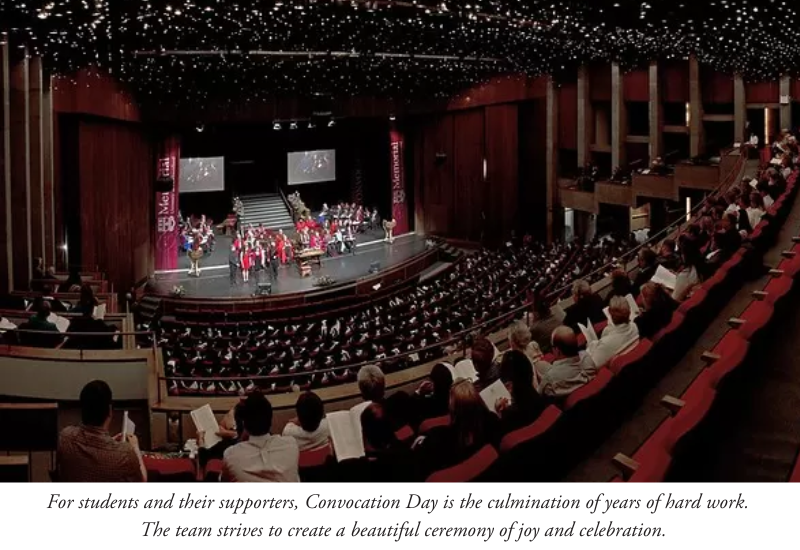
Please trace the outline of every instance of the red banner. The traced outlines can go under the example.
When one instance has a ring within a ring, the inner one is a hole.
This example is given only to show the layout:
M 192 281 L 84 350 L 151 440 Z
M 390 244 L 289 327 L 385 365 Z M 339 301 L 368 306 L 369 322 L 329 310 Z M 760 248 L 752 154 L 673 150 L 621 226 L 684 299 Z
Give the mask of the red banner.
M 167 192 L 156 191 L 156 212 L 155 271 L 177 269 L 178 251 L 180 239 L 178 193 L 180 148 L 180 140 L 174 136 L 163 141 L 157 160 L 157 179 L 162 180 L 172 179 L 173 183 L 172 190 Z
M 392 218 L 397 222 L 394 231 L 394 235 L 401 235 L 409 232 L 408 207 L 406 197 L 406 193 L 404 173 L 404 155 L 403 151 L 404 145 L 403 134 L 398 130 L 393 127 L 390 131 L 390 161 L 392 193 Z

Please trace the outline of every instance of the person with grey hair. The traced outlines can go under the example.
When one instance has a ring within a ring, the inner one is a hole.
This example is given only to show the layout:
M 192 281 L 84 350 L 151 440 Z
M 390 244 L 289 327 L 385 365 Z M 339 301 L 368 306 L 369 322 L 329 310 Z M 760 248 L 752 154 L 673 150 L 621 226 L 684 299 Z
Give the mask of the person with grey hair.
M 385 382 L 385 376 L 381 369 L 376 365 L 365 365 L 358 370 L 357 377 L 358 386 L 363 402 L 352 408 L 358 416 L 373 402 L 380 403 L 384 402 Z
M 537 342 L 532 341 L 531 331 L 525 322 L 521 321 L 516 321 L 509 329 L 508 334 L 509 350 L 496 358 L 495 361 L 498 365 L 502 363 L 503 357 L 509 351 L 518 351 L 524 354 L 530 362 L 534 372 L 534 379 L 537 383 L 540 376 L 536 369 L 537 362 L 541 361 L 543 354 Z
M 571 328 L 577 332 L 579 323 L 584 324 L 588 322 L 592 324 L 601 322 L 606 318 L 603 312 L 604 306 L 603 301 L 598 295 L 593 292 L 589 283 L 583 279 L 578 279 L 573 283 L 572 290 L 572 296 L 573 304 L 567 309 L 563 324 Z
M 639 339 L 639 333 L 637 324 L 631 321 L 631 308 L 625 297 L 616 296 L 610 301 L 609 310 L 610 320 L 608 326 L 604 329 L 600 338 L 587 343 L 587 352 L 592 358 L 595 364 L 599 367 L 605 366 L 614 356 L 637 343 Z
M 559 326 L 553 332 L 551 337 L 554 359 L 552 364 L 546 364 L 546 369 L 539 384 L 536 388 L 541 395 L 552 397 L 565 397 L 594 378 L 597 371 L 597 367 L 589 354 L 579 349 L 576 333 L 568 326 Z

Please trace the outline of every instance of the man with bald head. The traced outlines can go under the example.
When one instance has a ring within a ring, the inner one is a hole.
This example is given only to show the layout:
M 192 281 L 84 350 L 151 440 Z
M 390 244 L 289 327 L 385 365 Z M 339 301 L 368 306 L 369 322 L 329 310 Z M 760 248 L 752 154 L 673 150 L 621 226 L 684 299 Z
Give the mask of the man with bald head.
M 553 397 L 563 397 L 590 381 L 596 374 L 597 368 L 591 357 L 585 352 L 579 349 L 576 333 L 570 327 L 561 326 L 555 329 L 552 334 L 552 346 L 555 359 L 551 365 L 543 365 L 544 368 L 537 369 L 544 373 L 537 389 L 540 394 Z

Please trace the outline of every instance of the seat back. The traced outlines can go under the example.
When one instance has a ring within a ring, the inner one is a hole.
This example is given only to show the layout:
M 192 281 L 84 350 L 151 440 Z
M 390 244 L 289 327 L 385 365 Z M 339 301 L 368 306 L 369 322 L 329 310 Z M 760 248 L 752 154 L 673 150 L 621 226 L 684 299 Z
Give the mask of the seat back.
M 594 379 L 571 393 L 564 402 L 563 410 L 567 411 L 572 410 L 580 404 L 588 401 L 602 392 L 613 378 L 613 374 L 607 368 L 601 368 Z
M 548 431 L 558 420 L 562 414 L 559 408 L 554 405 L 550 405 L 545 409 L 535 421 L 527 426 L 518 429 L 509 433 L 503 437 L 500 446 L 501 453 L 505 453 L 510 452 L 521 445 L 532 441 Z
M 420 435 L 423 435 L 436 428 L 446 427 L 450 425 L 451 420 L 449 414 L 448 415 L 438 416 L 440 417 L 429 418 L 423 421 L 420 425 L 418 430 Z
M 329 457 L 333 456 L 332 446 L 329 444 L 323 446 L 315 449 L 301 451 L 299 454 L 299 459 L 298 463 L 300 469 L 317 467 L 325 465 Z
M 499 456 L 495 448 L 490 445 L 484 445 L 480 450 L 464 461 L 452 467 L 437 471 L 428 476 L 425 482 L 450 482 L 452 483 L 473 481 L 482 475 L 487 473 L 492 466 L 497 460 Z
M 58 403 L 0 403 L 0 451 L 22 451 L 26 452 L 41 451 L 51 452 L 56 450 L 58 442 Z
M 647 339 L 642 339 L 628 352 L 616 356 L 610 361 L 608 369 L 615 375 L 619 375 L 623 371 L 640 362 L 647 357 L 651 350 L 653 345 L 651 341 Z

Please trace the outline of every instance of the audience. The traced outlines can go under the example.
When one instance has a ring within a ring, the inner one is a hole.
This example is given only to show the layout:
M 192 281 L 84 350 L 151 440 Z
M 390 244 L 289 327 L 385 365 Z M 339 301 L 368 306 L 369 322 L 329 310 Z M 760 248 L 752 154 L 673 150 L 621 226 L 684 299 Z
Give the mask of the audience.
M 453 383 L 453 375 L 450 368 L 445 363 L 437 363 L 432 369 L 429 376 L 429 380 L 422 383 L 415 393 L 415 408 L 417 424 L 427 419 L 439 417 L 448 414 L 449 408 L 449 400 L 450 390 Z
M 630 320 L 631 310 L 628 301 L 622 297 L 616 296 L 611 299 L 609 307 L 610 320 L 599 339 L 587 343 L 587 351 L 594 363 L 599 367 L 605 366 L 615 355 L 638 342 L 639 336 L 637 325 Z
M 658 258 L 654 251 L 648 247 L 645 247 L 640 250 L 637 258 L 638 266 L 638 270 L 633 282 L 631 290 L 634 296 L 638 296 L 641 288 L 644 284 L 650 281 L 655 274 L 658 266 Z
M 496 350 L 495 346 L 487 338 L 479 338 L 473 344 L 471 350 L 471 359 L 477 375 L 477 379 L 474 383 L 479 392 L 499 379 L 499 370 L 498 365 L 494 362 Z
M 126 440 L 121 442 L 121 435 L 111 438 L 109 431 L 113 409 L 112 391 L 106 382 L 96 380 L 87 384 L 80 393 L 81 425 L 64 428 L 59 437 L 57 455 L 57 478 L 59 482 L 139 482 L 147 480 L 147 474 L 140 451 L 137 437 L 133 434 L 126 434 Z
M 535 364 L 542 359 L 543 354 L 538 344 L 531 339 L 531 332 L 526 323 L 518 321 L 509 328 L 508 337 L 509 350 L 521 352 L 529 361 L 532 371 Z M 496 358 L 496 362 L 500 363 L 505 354 L 501 354 Z
M 33 347 L 52 348 L 57 346 L 61 343 L 62 338 L 55 324 L 50 321 L 51 310 L 50 303 L 38 297 L 34 302 L 33 308 L 36 312 L 29 320 L 19 326 L 16 333 L 18 344 Z
M 592 358 L 588 353 L 579 349 L 577 337 L 574 331 L 568 326 L 562 326 L 555 329 L 552 336 L 552 342 L 554 358 L 552 364 L 544 363 L 538 363 L 537 367 L 543 375 L 538 390 L 541 395 L 553 397 L 563 397 L 590 381 L 596 375 L 597 367 Z
M 382 403 L 384 399 L 385 387 L 385 376 L 381 369 L 375 365 L 366 365 L 359 370 L 357 377 L 357 383 L 363 402 L 355 406 L 354 409 L 358 415 L 372 403 Z
M 591 290 L 591 287 L 587 280 L 580 279 L 575 282 L 572 287 L 572 296 L 575 303 L 567 309 L 564 324 L 577 332 L 579 323 L 584 325 L 588 322 L 592 324 L 598 323 L 604 320 L 605 316 L 603 312 L 604 306 L 602 299 Z
M 649 282 L 642 286 L 641 295 L 643 306 L 640 313 L 634 321 L 638 329 L 639 337 L 651 339 L 662 329 L 666 327 L 671 321 L 673 313 L 677 309 L 677 304 L 663 286 L 652 282 Z
M 678 302 L 686 300 L 697 285 L 701 282 L 698 270 L 703 268 L 703 258 L 694 240 L 684 234 L 681 238 L 679 271 L 677 273 L 676 284 L 671 297 Z
M 255 391 L 245 399 L 242 410 L 242 419 L 247 439 L 225 449 L 223 462 L 222 479 L 226 481 L 251 482 L 299 482 L 298 468 L 299 450 L 297 442 L 293 437 L 270 434 L 273 414 L 271 403 L 261 392 Z
M 511 350 L 503 354 L 500 370 L 500 378 L 511 395 L 511 400 L 502 399 L 495 403 L 495 409 L 500 418 L 500 431 L 505 434 L 527 425 L 536 420 L 546 406 L 545 400 L 536 392 L 534 385 L 533 370 L 530 365 L 529 360 L 523 353 L 517 350 Z
M 300 451 L 312 450 L 329 445 L 330 433 L 327 420 L 324 416 L 324 408 L 323 403 L 319 396 L 312 392 L 305 392 L 298 397 L 295 407 L 297 416 L 284 427 L 283 435 L 293 437 L 296 441 Z

